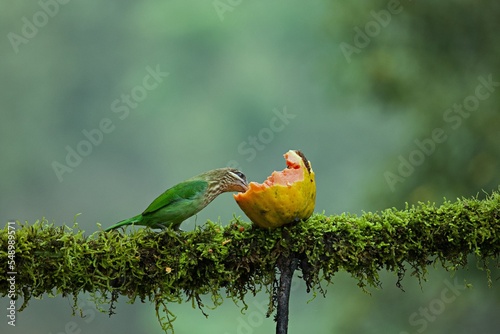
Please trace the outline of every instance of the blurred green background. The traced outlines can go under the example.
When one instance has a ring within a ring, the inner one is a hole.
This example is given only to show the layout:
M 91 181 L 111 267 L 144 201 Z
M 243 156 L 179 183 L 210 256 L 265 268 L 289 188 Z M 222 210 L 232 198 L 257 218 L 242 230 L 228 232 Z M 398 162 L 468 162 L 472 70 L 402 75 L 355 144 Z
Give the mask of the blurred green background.
M 98 229 L 96 222 L 108 225 L 141 212 L 156 196 L 175 183 L 206 170 L 228 165 L 240 167 L 250 180 L 263 181 L 272 171 L 284 168 L 283 153 L 290 149 L 303 149 L 316 173 L 318 187 L 316 212 L 334 213 L 371 211 L 413 203 L 479 195 L 497 189 L 500 182 L 500 72 L 498 35 L 500 6 L 499 2 L 452 1 L 437 3 L 430 1 L 227 1 L 126 1 L 88 2 L 45 0 L 27 3 L 3 2 L 0 14 L 1 99 L 0 146 L 1 220 L 17 219 L 31 223 L 44 216 L 58 225 L 72 224 L 75 214 L 82 213 L 76 220 L 90 234 Z M 488 288 L 484 272 L 477 271 L 473 257 L 468 268 L 452 276 L 441 268 L 432 269 L 421 288 L 408 271 L 403 284 L 406 293 L 395 287 L 397 276 L 382 272 L 383 289 L 370 289 L 371 295 L 362 292 L 346 274 L 339 272 L 336 284 L 327 288 L 327 296 L 312 299 L 298 278 L 292 294 L 290 333 L 497 333 L 499 326 L 500 291 L 497 271 L 493 271 L 494 287 Z M 80 298 L 86 317 L 71 316 L 71 299 L 58 297 L 32 301 L 27 309 L 19 314 L 16 329 L 1 321 L 0 332 L 49 333 L 161 333 L 151 303 L 129 305 L 122 297 L 113 317 L 95 311 L 85 295 Z M 266 294 L 246 298 L 250 307 L 244 315 L 231 300 L 215 310 L 208 310 L 208 319 L 190 305 L 170 305 L 176 315 L 175 333 L 274 333 L 274 321 L 264 318 L 262 305 L 267 302 Z M 188 230 L 210 219 L 225 224 L 235 215 L 245 216 L 227 193 L 181 227 Z M 72 150 L 82 155 L 80 159 L 66 156 Z M 464 290 L 464 277 L 474 288 Z

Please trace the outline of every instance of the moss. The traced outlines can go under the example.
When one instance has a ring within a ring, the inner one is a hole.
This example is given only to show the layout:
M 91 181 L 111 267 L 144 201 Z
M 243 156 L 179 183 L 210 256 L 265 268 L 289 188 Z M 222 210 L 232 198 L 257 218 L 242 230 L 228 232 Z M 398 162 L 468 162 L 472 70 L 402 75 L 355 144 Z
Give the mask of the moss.
M 76 304 L 78 295 L 83 292 L 91 292 L 98 306 L 109 304 L 109 312 L 113 312 L 118 295 L 128 296 L 130 302 L 149 300 L 155 303 L 158 317 L 165 331 L 171 330 L 174 317 L 168 310 L 169 303 L 180 303 L 187 300 L 203 311 L 202 295 L 210 295 L 215 308 L 228 296 L 236 302 L 242 301 L 245 310 L 245 296 L 263 290 L 270 294 L 269 314 L 274 311 L 277 286 L 277 261 L 280 256 L 295 259 L 308 290 L 323 292 L 321 284 L 333 283 L 335 273 L 341 270 L 350 273 L 361 288 L 380 285 L 379 272 L 383 269 L 398 274 L 398 285 L 409 268 L 411 275 L 424 280 L 428 265 L 441 265 L 449 271 L 467 266 L 467 255 L 472 254 L 478 258 L 478 266 L 486 270 L 488 281 L 491 285 L 489 262 L 499 266 L 500 241 L 500 194 L 494 193 L 485 199 L 459 199 L 455 202 L 445 201 L 440 207 L 430 203 L 421 203 L 417 206 L 408 206 L 403 210 L 389 209 L 375 213 L 368 212 L 359 216 L 348 214 L 333 216 L 315 214 L 306 221 L 269 231 L 256 228 L 238 218 L 234 218 L 230 224 L 224 227 L 209 221 L 202 227 L 190 232 L 179 232 L 168 230 L 157 232 L 147 229 L 140 229 L 130 234 L 98 231 L 88 236 L 75 224 L 72 228 L 56 226 L 43 219 L 32 224 L 20 223 L 16 226 L 15 258 L 17 295 L 23 298 L 22 310 L 33 297 L 41 297 L 45 294 L 73 295 Z M 7 263 L 8 225 L 0 233 L 0 261 Z M 0 292 L 5 296 L 8 292 L 7 272 L 3 270 L 0 274 Z

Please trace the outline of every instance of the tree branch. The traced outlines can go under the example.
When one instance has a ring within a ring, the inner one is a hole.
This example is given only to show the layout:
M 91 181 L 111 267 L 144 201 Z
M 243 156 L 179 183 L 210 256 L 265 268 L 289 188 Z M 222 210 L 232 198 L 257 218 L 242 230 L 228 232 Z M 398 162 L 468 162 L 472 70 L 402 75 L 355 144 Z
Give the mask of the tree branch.
M 83 292 L 92 292 L 98 304 L 110 303 L 112 311 L 118 294 L 127 296 L 131 301 L 148 299 L 154 302 L 164 330 L 172 329 L 167 303 L 189 301 L 203 309 L 200 296 L 210 294 L 215 307 L 223 302 L 222 287 L 226 296 L 240 302 L 249 291 L 252 295 L 263 289 L 271 294 L 276 293 L 276 267 L 280 267 L 282 278 L 285 269 L 293 271 L 296 265 L 309 290 L 322 290 L 321 282 L 330 283 L 338 270 L 348 271 L 357 281 L 360 287 L 380 285 L 378 272 L 384 269 L 398 273 L 399 284 L 408 266 L 412 269 L 412 275 L 422 278 L 428 265 L 438 263 L 449 271 L 466 266 L 468 254 L 474 254 L 478 260 L 478 265 L 486 270 L 488 281 L 491 285 L 489 261 L 496 261 L 495 266 L 499 267 L 500 241 L 500 194 L 494 193 L 486 199 L 460 199 L 453 203 L 448 201 L 439 206 L 425 202 L 402 210 L 388 209 L 378 213 L 365 213 L 360 216 L 345 214 L 334 216 L 315 214 L 308 221 L 270 231 L 258 229 L 236 218 L 226 228 L 210 222 L 203 227 L 190 232 L 179 232 L 168 230 L 159 233 L 148 229 L 141 229 L 131 234 L 99 231 L 87 236 L 77 227 L 57 227 L 43 219 L 32 225 L 26 223 L 16 226 L 14 248 L 16 295 L 24 299 L 21 309 L 27 306 L 31 297 L 40 297 L 45 293 L 77 296 Z M 9 229 L 7 225 L 0 233 L 0 261 L 8 264 Z M 0 276 L 0 291 L 5 297 L 9 292 L 8 271 L 1 271 Z M 275 295 L 271 297 L 270 312 L 274 312 Z M 167 315 L 160 315 L 162 308 Z
M 293 256 L 289 256 L 281 255 L 277 261 L 277 267 L 280 272 L 279 286 L 277 298 L 278 305 L 277 309 L 276 320 L 277 323 L 276 328 L 276 334 L 284 334 L 288 333 L 289 306 L 289 302 L 291 287 L 293 276 L 298 264 L 298 259 Z

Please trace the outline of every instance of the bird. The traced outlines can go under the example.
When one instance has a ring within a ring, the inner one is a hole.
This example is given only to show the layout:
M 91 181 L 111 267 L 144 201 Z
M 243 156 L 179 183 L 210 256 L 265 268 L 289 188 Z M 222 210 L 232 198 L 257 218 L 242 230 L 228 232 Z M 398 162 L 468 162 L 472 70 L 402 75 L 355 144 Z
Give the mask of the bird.
M 168 189 L 154 200 L 142 213 L 131 218 L 123 220 L 103 230 L 108 231 L 127 225 L 136 225 L 147 226 L 151 228 L 171 228 L 175 230 L 179 230 L 181 223 L 188 218 L 196 214 L 210 203 L 219 195 L 225 192 L 245 192 L 248 188 L 246 177 L 240 170 L 228 167 L 210 170 L 188 179 Z

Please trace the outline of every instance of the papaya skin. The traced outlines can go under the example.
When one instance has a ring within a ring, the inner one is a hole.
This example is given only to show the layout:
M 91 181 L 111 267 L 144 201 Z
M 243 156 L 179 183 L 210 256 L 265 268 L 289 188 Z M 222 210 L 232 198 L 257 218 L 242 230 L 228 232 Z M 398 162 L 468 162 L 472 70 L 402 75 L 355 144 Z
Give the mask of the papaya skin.
M 288 224 L 308 219 L 312 214 L 315 206 L 316 192 L 315 175 L 312 169 L 311 164 L 306 158 L 303 153 L 297 150 L 291 150 L 284 154 L 287 164 L 287 168 L 280 172 L 275 171 L 261 184 L 254 182 L 250 182 L 248 190 L 246 192 L 233 195 L 239 206 L 248 217 L 256 226 L 267 229 L 273 229 Z

